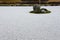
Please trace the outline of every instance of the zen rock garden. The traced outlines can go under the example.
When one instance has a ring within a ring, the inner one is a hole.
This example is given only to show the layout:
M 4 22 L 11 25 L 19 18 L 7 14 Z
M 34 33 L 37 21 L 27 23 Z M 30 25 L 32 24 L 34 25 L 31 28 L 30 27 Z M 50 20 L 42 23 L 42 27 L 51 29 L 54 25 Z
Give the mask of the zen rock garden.
M 33 11 L 30 11 L 30 13 L 42 14 L 48 13 L 52 12 L 44 8 L 41 8 L 40 5 L 36 4 L 33 6 Z

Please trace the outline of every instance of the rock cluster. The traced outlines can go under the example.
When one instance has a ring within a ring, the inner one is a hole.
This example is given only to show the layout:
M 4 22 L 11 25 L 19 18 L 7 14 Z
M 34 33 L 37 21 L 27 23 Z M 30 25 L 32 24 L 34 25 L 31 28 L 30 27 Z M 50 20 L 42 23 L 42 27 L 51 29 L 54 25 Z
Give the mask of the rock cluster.
M 32 13 L 50 13 L 50 11 L 48 11 L 48 10 L 44 8 L 40 8 L 40 5 L 36 4 L 33 6 L 33 11 L 29 12 Z

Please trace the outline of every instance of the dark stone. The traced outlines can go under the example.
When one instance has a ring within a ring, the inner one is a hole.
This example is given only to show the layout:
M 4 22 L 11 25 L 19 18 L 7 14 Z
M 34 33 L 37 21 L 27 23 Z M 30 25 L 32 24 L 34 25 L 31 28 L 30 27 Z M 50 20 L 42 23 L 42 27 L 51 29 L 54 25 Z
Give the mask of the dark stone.
M 40 9 L 42 10 L 49 11 L 47 9 L 43 8 Z
M 41 12 L 47 12 L 48 10 L 44 8 L 41 8 Z
M 36 3 L 33 7 L 33 11 L 39 12 L 40 10 L 40 6 L 37 4 Z

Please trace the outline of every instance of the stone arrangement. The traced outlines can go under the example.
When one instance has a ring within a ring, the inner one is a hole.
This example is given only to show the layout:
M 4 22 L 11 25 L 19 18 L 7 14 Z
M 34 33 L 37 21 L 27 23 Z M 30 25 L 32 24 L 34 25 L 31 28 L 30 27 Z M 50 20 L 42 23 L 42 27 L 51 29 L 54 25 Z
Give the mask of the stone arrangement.
M 29 12 L 32 13 L 50 13 L 52 11 L 48 11 L 48 10 L 44 8 L 40 8 L 40 5 L 36 4 L 33 6 L 33 11 Z

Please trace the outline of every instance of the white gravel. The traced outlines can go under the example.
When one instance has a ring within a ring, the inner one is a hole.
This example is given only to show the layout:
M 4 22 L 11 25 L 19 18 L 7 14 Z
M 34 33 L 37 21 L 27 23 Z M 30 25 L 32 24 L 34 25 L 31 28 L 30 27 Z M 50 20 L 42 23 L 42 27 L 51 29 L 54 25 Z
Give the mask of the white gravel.
M 23 7 L 23 6 L 18 7 L 14 7 L 4 6 L 6 7 L 1 6 L 0 9 L 0 40 L 60 40 L 60 6 L 41 6 L 45 8 L 46 8 L 52 12 L 49 14 L 34 14 L 28 12 L 32 11 L 32 5 L 31 7 L 27 6 Z

